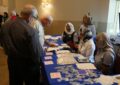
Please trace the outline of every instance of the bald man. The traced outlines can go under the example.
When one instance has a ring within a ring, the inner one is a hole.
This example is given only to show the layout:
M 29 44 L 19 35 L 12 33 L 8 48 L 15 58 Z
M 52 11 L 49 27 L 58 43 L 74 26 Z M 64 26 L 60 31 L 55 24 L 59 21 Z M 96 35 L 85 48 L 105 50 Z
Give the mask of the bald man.
M 31 21 L 33 17 L 34 13 L 33 9 L 29 6 L 25 6 L 21 12 L 21 17 L 16 19 L 17 20 L 10 20 L 3 25 L 1 33 L 2 33 L 2 41 L 3 47 L 5 51 L 8 56 L 8 60 L 9 78 L 9 85 L 23 85 L 23 81 L 25 84 L 26 85 L 40 85 L 40 59 L 42 55 L 42 48 L 39 41 L 39 36 L 36 30 L 32 28 L 29 24 Z

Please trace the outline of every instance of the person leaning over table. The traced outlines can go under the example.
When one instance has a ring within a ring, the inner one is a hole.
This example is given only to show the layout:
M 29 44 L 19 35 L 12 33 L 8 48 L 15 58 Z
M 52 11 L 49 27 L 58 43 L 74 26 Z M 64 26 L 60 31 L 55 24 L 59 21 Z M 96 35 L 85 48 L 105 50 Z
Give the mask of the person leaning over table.
M 43 15 L 45 16 L 40 17 L 40 20 L 38 20 L 38 14 L 37 10 L 34 9 L 35 12 L 34 17 L 34 18 L 31 23 L 29 23 L 32 27 L 38 30 L 39 37 L 39 41 L 40 41 L 42 48 L 44 45 L 45 44 L 46 44 L 50 46 L 56 46 L 56 44 L 48 41 L 46 40 L 45 39 L 44 28 L 47 27 L 48 27 L 52 24 L 53 20 L 52 16 L 48 15 Z
M 78 47 L 79 53 L 86 57 L 88 57 L 89 61 L 92 63 L 94 63 L 94 58 L 95 46 L 94 42 L 92 36 L 93 38 L 92 32 L 90 30 L 86 30 L 83 35 L 82 39 L 81 39 Z
M 53 17 L 49 15 L 44 15 L 41 17 L 40 18 L 41 29 L 39 29 L 40 34 L 39 32 L 40 36 L 41 40 L 42 38 L 41 42 L 44 44 L 42 45 L 46 44 L 53 47 L 58 46 L 56 43 L 50 42 L 47 40 L 45 40 L 44 28 L 47 27 L 48 27 L 52 24 L 53 20 Z
M 99 33 L 96 37 L 96 44 L 97 52 L 95 56 L 95 63 L 94 63 L 98 70 L 99 68 L 100 72 L 101 70 L 103 74 L 111 74 L 113 69 L 113 66 L 115 58 L 115 53 L 113 49 L 113 47 L 110 41 L 110 39 L 108 35 L 106 33 L 102 32 L 103 33 Z
M 32 9 L 29 7 L 24 7 L 21 12 L 21 17 L 16 18 L 16 20 L 10 20 L 6 21 L 6 22 L 2 27 L 1 31 L 2 35 L 2 44 L 6 54 L 8 55 L 8 61 L 7 59 L 9 74 L 9 85 L 23 85 L 24 82 L 25 84 L 26 85 L 40 85 L 40 58 L 42 57 L 42 53 L 43 51 L 39 41 L 39 36 L 36 30 L 31 27 L 28 23 L 31 22 L 31 21 L 33 17 L 33 9 Z
M 70 22 L 69 22 L 65 25 L 65 29 L 62 35 L 62 39 L 64 43 L 66 43 L 74 50 L 76 50 L 75 45 L 78 41 L 78 37 L 76 31 L 75 33 L 74 25 Z

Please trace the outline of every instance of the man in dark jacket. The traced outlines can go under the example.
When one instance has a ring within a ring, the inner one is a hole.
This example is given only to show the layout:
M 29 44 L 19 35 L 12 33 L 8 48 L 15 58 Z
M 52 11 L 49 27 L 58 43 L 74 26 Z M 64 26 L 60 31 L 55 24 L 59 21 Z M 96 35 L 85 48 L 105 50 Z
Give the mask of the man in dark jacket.
M 28 24 L 33 17 L 32 18 L 32 14 L 34 14 L 34 11 L 33 11 L 35 8 L 31 6 L 25 6 L 21 13 L 22 18 L 17 18 L 17 19 L 13 21 L 10 20 L 5 23 L 2 27 L 1 34 L 2 32 L 2 44 L 5 51 L 8 56 L 8 60 L 9 78 L 9 85 L 23 85 L 23 81 L 25 84 L 26 85 L 40 85 L 40 59 L 42 55 L 42 48 L 39 42 L 39 36 L 36 30 L 29 26 Z

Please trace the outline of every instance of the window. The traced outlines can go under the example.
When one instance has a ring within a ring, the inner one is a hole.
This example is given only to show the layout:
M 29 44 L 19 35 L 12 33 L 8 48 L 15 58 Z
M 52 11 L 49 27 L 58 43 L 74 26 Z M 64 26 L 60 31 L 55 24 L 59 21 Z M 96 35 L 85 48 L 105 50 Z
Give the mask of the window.
M 119 20 L 120 6 L 120 0 L 110 0 L 109 8 L 108 19 L 107 29 L 107 33 L 111 35 L 115 35 L 119 33 L 120 33 L 119 24 Z

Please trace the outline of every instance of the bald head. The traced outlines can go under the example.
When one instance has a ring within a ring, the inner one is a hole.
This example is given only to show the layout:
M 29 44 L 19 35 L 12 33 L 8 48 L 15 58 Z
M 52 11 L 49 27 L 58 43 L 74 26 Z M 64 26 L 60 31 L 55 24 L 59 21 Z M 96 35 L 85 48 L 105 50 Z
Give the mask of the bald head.
M 34 6 L 29 4 L 30 5 L 25 5 L 21 11 L 21 17 L 27 21 L 27 23 L 31 22 L 33 18 L 34 19 L 37 19 L 38 15 L 38 11 L 37 10 Z
M 24 17 L 24 18 L 30 20 L 28 18 L 32 17 L 33 18 L 37 18 L 38 16 L 38 12 L 36 8 L 32 5 L 25 5 L 21 12 L 21 16 Z

